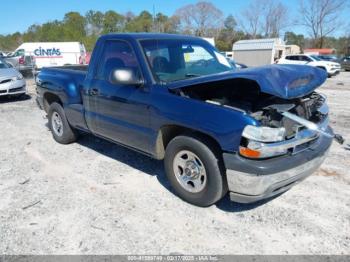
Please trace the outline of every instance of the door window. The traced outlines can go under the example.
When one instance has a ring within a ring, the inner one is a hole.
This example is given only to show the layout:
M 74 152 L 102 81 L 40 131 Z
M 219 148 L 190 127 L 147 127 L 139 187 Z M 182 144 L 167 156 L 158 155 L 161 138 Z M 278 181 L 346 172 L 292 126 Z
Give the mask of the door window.
M 286 59 L 288 60 L 292 60 L 293 61 L 297 60 L 295 56 L 287 56 Z
M 300 61 L 309 62 L 313 60 L 306 56 L 299 56 L 299 59 Z
M 110 77 L 112 72 L 117 69 L 131 69 L 136 73 L 134 74 L 139 74 L 139 69 L 138 62 L 134 53 L 131 47 L 127 42 L 123 41 L 116 41 L 106 41 L 99 63 L 96 74 L 96 78 L 103 80 L 108 80 Z

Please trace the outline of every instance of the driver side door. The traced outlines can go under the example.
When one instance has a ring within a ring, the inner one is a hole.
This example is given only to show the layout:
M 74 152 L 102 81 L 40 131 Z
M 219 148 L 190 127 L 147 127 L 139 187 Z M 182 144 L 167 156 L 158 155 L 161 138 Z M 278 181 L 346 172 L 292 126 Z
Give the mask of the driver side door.
M 120 69 L 130 69 L 137 73 L 141 74 L 139 64 L 135 54 L 131 46 L 128 42 L 120 40 L 107 40 L 100 58 L 100 62 L 93 80 L 90 94 L 94 103 L 95 123 L 95 133 L 100 136 L 104 137 L 124 145 L 146 152 L 150 151 L 151 132 L 150 128 L 149 107 L 150 96 L 148 90 L 144 87 L 139 86 L 111 83 L 110 78 L 114 71 Z

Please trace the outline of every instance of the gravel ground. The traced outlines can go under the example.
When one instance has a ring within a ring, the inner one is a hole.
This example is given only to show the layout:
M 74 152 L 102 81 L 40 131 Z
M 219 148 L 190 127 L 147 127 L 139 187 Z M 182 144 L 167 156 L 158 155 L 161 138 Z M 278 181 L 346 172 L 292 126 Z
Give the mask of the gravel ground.
M 45 114 L 36 107 L 33 83 L 29 80 L 31 99 L 18 100 L 0 98 L 0 125 L 1 129 L 0 150 L 0 254 L 179 254 L 350 254 L 350 148 L 333 143 L 329 157 L 317 173 L 284 194 L 272 200 L 249 205 L 231 203 L 227 197 L 217 204 L 208 208 L 200 208 L 187 204 L 172 194 L 164 175 L 162 163 L 126 149 L 87 135 L 81 138 L 78 143 L 66 146 L 55 143 L 48 129 Z M 342 133 L 350 142 L 350 73 L 344 72 L 328 81 L 320 90 L 329 97 L 332 125 L 337 132 Z

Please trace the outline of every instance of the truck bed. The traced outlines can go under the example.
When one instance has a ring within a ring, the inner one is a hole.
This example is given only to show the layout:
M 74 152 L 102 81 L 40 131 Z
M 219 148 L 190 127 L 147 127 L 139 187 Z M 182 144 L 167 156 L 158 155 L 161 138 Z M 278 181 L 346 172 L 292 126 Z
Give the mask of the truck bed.
M 80 90 L 82 84 L 87 74 L 88 66 L 82 65 L 68 65 L 70 66 L 47 67 L 43 68 L 40 73 L 40 82 L 44 83 L 42 86 L 42 90 L 43 94 L 38 94 L 43 96 L 45 92 L 49 92 L 56 95 L 65 97 L 65 100 L 61 102 L 68 104 L 82 104 L 82 100 Z M 62 89 L 61 87 L 70 87 L 66 89 Z

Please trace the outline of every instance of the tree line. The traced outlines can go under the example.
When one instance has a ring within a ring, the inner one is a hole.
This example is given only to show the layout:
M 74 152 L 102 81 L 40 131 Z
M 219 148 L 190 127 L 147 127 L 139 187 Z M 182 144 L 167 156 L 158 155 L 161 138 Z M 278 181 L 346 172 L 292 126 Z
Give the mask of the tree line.
M 225 17 L 222 11 L 212 3 L 203 1 L 181 7 L 170 16 L 164 14 L 160 12 L 153 15 L 148 11 L 143 11 L 136 15 L 131 12 L 122 14 L 112 10 L 104 12 L 91 10 L 83 15 L 77 12 L 70 12 L 65 14 L 63 19 L 50 21 L 40 25 L 36 24 L 32 25 L 23 33 L 19 32 L 7 35 L 0 35 L 0 50 L 15 50 L 22 42 L 79 41 L 85 44 L 87 50 L 91 51 L 99 35 L 115 32 L 145 32 L 178 33 L 215 38 L 217 48 L 222 51 L 230 51 L 234 42 L 243 39 L 283 37 L 287 44 L 298 44 L 302 49 L 313 47 L 321 48 L 325 47 L 336 48 L 339 53 L 345 53 L 350 43 L 350 34 L 337 38 L 331 35 L 342 27 L 345 33 L 350 25 L 344 25 L 341 19 L 341 13 L 346 11 L 346 0 L 300 0 L 298 8 L 299 17 L 290 17 L 290 10 L 281 0 L 252 0 L 246 9 L 242 10 L 236 17 L 231 14 Z M 307 35 L 296 34 L 291 30 L 294 26 L 301 26 L 306 29 Z

